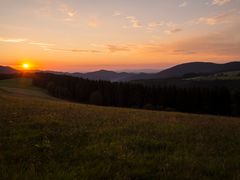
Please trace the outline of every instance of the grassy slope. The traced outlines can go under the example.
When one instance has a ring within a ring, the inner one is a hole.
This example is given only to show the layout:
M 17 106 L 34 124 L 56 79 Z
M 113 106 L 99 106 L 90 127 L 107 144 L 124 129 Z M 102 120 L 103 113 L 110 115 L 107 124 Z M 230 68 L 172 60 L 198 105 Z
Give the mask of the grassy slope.
M 24 87 L 25 93 L 20 95 L 15 92 L 9 92 L 0 89 L 0 179 L 97 179 L 96 177 L 104 179 L 157 179 L 239 179 L 240 175 L 240 119 L 223 117 L 194 115 L 189 114 L 148 111 L 90 106 L 49 99 L 47 95 L 43 98 L 31 93 L 27 94 L 25 90 L 34 88 L 29 85 Z M 42 93 L 35 89 L 35 93 Z
M 200 76 L 192 78 L 185 79 L 188 80 L 193 80 L 200 81 L 202 80 L 207 81 L 222 80 L 240 80 L 240 75 L 239 77 L 240 71 L 232 71 L 230 72 L 226 72 L 218 73 L 206 76 Z
M 43 98 L 54 99 L 56 99 L 52 97 L 48 95 L 47 95 L 46 91 L 36 87 L 32 86 L 32 80 L 28 78 L 15 78 L 17 79 L 1 80 L 0 83 L 0 89 L 4 91 L 12 93 L 16 95 L 40 97 Z

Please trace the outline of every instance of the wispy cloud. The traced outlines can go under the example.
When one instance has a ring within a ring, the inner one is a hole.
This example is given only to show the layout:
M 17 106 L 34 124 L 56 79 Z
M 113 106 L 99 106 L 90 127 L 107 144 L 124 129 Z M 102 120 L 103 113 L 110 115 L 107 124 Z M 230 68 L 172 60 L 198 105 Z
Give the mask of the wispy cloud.
M 127 16 L 126 19 L 129 20 L 129 21 L 131 24 L 133 28 L 141 28 L 142 26 L 142 25 L 138 19 L 134 16 Z
M 172 51 L 172 54 L 181 55 L 187 55 L 198 54 L 196 53 L 198 52 L 189 50 L 181 49 L 176 49 Z
M 100 53 L 101 51 L 90 49 L 76 49 L 64 48 L 60 48 L 56 47 L 56 44 L 47 43 L 37 42 L 30 42 L 29 44 L 38 46 L 42 48 L 43 50 L 48 51 L 62 51 L 66 52 L 81 53 Z
M 164 22 L 159 22 L 153 21 L 149 23 L 148 22 L 147 29 L 147 30 L 152 31 L 156 30 L 155 29 L 164 25 Z
M 146 28 L 148 32 L 152 32 L 157 29 L 159 28 L 163 28 L 165 29 L 164 32 L 169 35 L 176 33 L 181 32 L 183 29 L 178 26 L 179 25 L 172 22 L 168 22 L 162 21 L 160 22 L 155 21 L 148 23 L 148 24 Z
M 94 18 L 90 18 L 87 23 L 88 27 L 95 28 L 99 27 L 99 25 L 100 27 L 102 23 L 101 22 L 97 17 L 92 17 Z
M 35 13 L 41 16 L 58 20 L 65 21 L 74 21 L 76 18 L 78 14 L 78 11 L 72 7 L 68 4 L 67 3 L 63 3 L 59 1 L 52 0 L 46 1 L 42 0 L 44 1 L 42 2 L 39 1 L 39 6 L 40 7 L 36 8 Z
M 59 11 L 64 14 L 64 15 L 70 17 L 68 18 L 73 18 L 75 15 L 76 17 L 77 11 L 65 4 L 61 4 L 59 8 Z
M 214 5 L 222 6 L 223 5 L 227 3 L 231 2 L 231 0 L 213 0 L 212 3 Z
M 154 43 L 143 46 L 141 50 L 142 53 L 147 54 L 145 53 L 154 54 L 164 54 L 167 56 L 172 56 L 170 55 L 177 56 L 188 56 L 197 58 L 202 57 L 232 57 L 230 58 L 237 57 L 237 59 L 240 55 L 240 36 L 236 36 L 237 30 L 237 26 L 239 29 L 240 25 L 236 26 L 231 29 L 226 30 L 216 33 L 212 33 L 200 36 L 197 36 L 186 39 L 183 39 L 179 41 L 175 41 L 167 43 Z
M 180 5 L 179 3 L 179 7 L 181 7 L 182 8 L 187 6 L 188 5 L 187 1 L 183 1 Z
M 148 22 L 149 23 L 142 23 L 137 17 L 133 16 L 126 16 L 121 13 L 117 11 L 116 11 L 113 16 L 124 16 L 127 21 L 128 19 L 128 21 L 130 25 L 126 25 L 122 26 L 124 29 L 135 28 L 142 28 L 142 30 L 146 30 L 146 32 L 150 32 L 151 33 L 161 27 L 164 27 L 168 30 L 165 30 L 165 33 L 170 34 L 176 33 L 182 31 L 182 29 L 178 28 L 177 25 L 171 22 L 159 21 L 156 20 Z
M 213 25 L 225 23 L 228 23 L 232 21 L 236 13 L 236 11 L 232 11 L 228 12 L 220 14 L 210 17 L 201 17 L 197 20 L 196 21 L 197 24 L 203 23 L 209 25 Z
M 63 51 L 67 52 L 82 53 L 99 53 L 102 52 L 97 50 L 83 49 L 72 49 L 58 48 L 51 48 L 49 47 L 44 50 L 49 51 Z
M 177 33 L 182 31 L 182 29 L 180 28 L 173 28 L 171 29 L 167 30 L 164 32 L 170 35 L 171 34 Z
M 123 14 L 119 11 L 115 11 L 113 14 L 113 16 L 121 16 Z
M 44 50 L 47 50 L 56 45 L 54 44 L 47 43 L 37 42 L 29 42 L 30 45 L 33 45 L 38 46 Z
M 56 45 L 54 44 L 45 43 L 35 42 L 30 42 L 29 44 L 33 45 L 37 45 L 41 47 L 52 46 Z
M 110 45 L 107 45 L 108 50 L 112 53 L 124 51 L 130 51 L 130 48 L 128 46 L 116 45 L 108 44 Z
M 135 28 L 139 28 L 143 27 L 142 23 L 134 16 L 131 16 L 125 15 L 121 12 L 119 11 L 115 11 L 113 15 L 114 16 L 122 16 L 129 22 L 130 26 L 128 25 L 124 25 L 123 27 L 124 29 L 128 29 L 130 27 Z
M 178 27 L 178 25 L 174 23 L 170 22 L 165 23 L 163 24 L 167 27 L 165 28 L 169 28 L 163 32 L 165 32 L 165 33 L 169 35 L 177 33 L 182 31 L 182 29 Z
M 214 54 L 219 56 L 228 55 L 234 56 L 238 55 L 239 57 L 240 53 L 240 39 L 236 39 L 233 41 L 226 32 L 223 32 L 219 33 L 213 33 L 208 35 L 191 38 L 190 39 L 179 42 L 174 45 L 176 49 L 179 48 L 183 49 L 188 52 L 196 52 L 199 54 Z
M 0 36 L 0 42 L 11 43 L 19 43 L 27 41 L 27 39 L 18 38 L 14 39 L 2 38 Z

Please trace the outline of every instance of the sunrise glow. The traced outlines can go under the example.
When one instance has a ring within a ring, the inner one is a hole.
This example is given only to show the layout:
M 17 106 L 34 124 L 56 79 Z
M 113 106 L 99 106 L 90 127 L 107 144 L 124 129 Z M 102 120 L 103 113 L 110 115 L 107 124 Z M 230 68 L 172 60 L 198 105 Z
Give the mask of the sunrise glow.
M 240 0 L 0 0 L 0 173 L 0 180 L 15 179 L 152 179 L 240 179 Z
M 26 70 L 29 69 L 29 64 L 25 63 L 22 65 L 22 68 Z
M 0 60 L 2 65 L 17 65 L 19 59 L 34 59 L 37 64 L 42 64 L 37 68 L 66 71 L 89 71 L 103 69 L 117 70 L 140 69 L 161 69 L 185 62 L 200 61 L 209 61 L 218 63 L 222 63 L 240 59 L 240 38 L 239 34 L 240 22 L 240 0 L 206 0 L 202 1 L 188 0 L 173 0 L 169 1 L 163 0 L 117 0 L 113 1 L 105 0 L 85 0 L 81 1 L 75 0 L 70 1 L 64 0 L 60 1 L 52 0 L 20 1 L 16 0 L 8 1 L 0 1 L 0 15 L 1 19 L 0 26 Z M 30 69 L 27 66 L 23 69 Z

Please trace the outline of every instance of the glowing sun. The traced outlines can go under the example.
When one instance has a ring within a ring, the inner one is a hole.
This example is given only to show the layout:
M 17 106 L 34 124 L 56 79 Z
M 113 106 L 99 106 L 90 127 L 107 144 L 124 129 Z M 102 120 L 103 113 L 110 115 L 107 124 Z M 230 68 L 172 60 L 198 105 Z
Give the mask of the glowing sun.
M 23 65 L 22 63 L 22 68 L 26 70 L 27 70 L 31 67 L 30 66 L 28 63 L 24 63 Z

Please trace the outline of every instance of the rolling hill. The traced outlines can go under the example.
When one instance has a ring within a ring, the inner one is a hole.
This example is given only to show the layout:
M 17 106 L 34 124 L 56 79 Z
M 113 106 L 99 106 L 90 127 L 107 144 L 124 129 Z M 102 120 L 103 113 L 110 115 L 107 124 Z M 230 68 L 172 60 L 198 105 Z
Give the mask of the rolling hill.
M 137 73 L 121 72 L 117 72 L 105 70 L 101 70 L 92 72 L 84 73 L 74 72 L 76 73 L 60 72 L 48 71 L 44 71 L 42 72 L 57 74 L 64 74 L 76 77 L 93 80 L 102 80 L 114 82 L 125 82 L 137 80 L 151 80 L 156 79 L 154 80 L 160 79 L 179 78 L 187 74 L 205 75 L 208 74 L 213 75 L 217 73 L 226 72 L 236 71 L 240 71 L 240 62 L 232 62 L 224 64 L 219 64 L 204 62 L 191 62 L 193 63 L 188 63 L 177 65 L 157 73 Z M 20 72 L 10 67 L 4 66 L 0 66 L 0 74 L 15 74 Z
M 14 74 L 19 73 L 17 70 L 7 66 L 0 66 L 0 74 Z
M 240 145 L 240 119 L 227 117 L 189 114 L 169 112 L 160 112 L 130 109 L 102 107 L 73 103 L 56 99 L 52 99 L 40 89 L 32 86 L 29 79 L 16 79 L 0 81 L 0 164 L 0 179 L 235 179 L 239 179 Z M 14 87 L 19 91 L 11 91 Z M 20 88 L 25 93 L 19 93 Z
M 240 62 L 232 62 L 224 64 L 219 64 L 207 62 L 194 62 L 190 63 L 187 63 L 178 65 L 167 69 L 157 73 L 129 73 L 125 72 L 119 73 L 112 71 L 100 70 L 100 71 L 85 73 L 74 73 L 69 75 L 71 75 L 92 80 L 98 80 L 117 81 L 129 81 L 136 80 L 159 79 L 174 78 L 178 78 L 183 76 L 187 74 L 211 74 L 223 72 L 236 71 L 240 71 Z
M 99 71 L 92 72 L 86 73 L 74 73 L 71 75 L 78 77 L 84 78 L 92 80 L 103 80 L 115 82 L 116 81 L 125 81 L 125 79 L 127 79 L 131 77 L 137 75 L 134 73 L 128 73 L 124 72 L 118 73 L 113 71 L 101 70 Z
M 188 63 L 177 65 L 173 67 L 164 70 L 157 73 L 143 73 L 145 72 L 137 73 L 121 72 L 117 72 L 106 70 L 102 70 L 84 73 L 77 72 L 73 73 L 66 72 L 44 71 L 40 71 L 43 72 L 57 74 L 63 74 L 71 76 L 78 77 L 91 80 L 102 80 L 114 82 L 125 82 L 137 80 L 147 80 L 160 79 L 179 78 L 187 74 L 193 74 L 200 75 L 220 73 L 223 72 L 240 71 L 240 62 L 232 62 L 224 64 L 219 64 L 207 62 L 191 62 L 193 63 Z M 0 74 L 11 74 L 18 73 L 18 71 L 10 67 L 0 66 Z M 35 72 L 40 72 L 39 70 Z
M 194 62 L 190 63 L 187 63 L 178 65 L 168 69 L 162 71 L 154 75 L 154 79 L 165 78 L 171 78 L 184 76 L 186 74 L 192 74 L 190 73 L 199 74 L 212 74 L 216 73 L 223 72 L 235 71 L 240 70 L 240 62 L 232 62 L 224 64 L 220 64 L 203 62 Z

